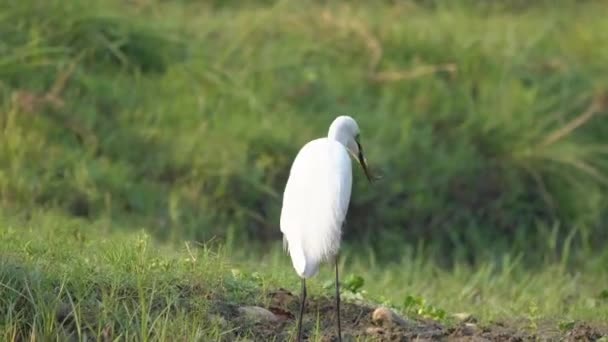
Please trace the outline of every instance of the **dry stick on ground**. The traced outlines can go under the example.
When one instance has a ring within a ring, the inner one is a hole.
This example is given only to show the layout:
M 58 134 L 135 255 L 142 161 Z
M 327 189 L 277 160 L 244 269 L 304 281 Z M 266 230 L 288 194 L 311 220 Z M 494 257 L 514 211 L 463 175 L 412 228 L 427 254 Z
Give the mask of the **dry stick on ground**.
M 72 76 L 79 61 L 84 57 L 84 53 L 80 53 L 68 66 L 64 71 L 60 73 L 50 90 L 43 96 L 50 103 L 59 103 L 63 104 L 63 102 L 60 98 L 61 94 L 67 85 L 68 80 Z
M 585 124 L 597 114 L 608 109 L 608 93 L 600 93 L 594 97 L 587 109 L 582 113 L 560 128 L 548 135 L 538 146 L 538 148 L 545 148 L 561 140 L 569 135 L 575 130 Z M 579 158 L 566 158 L 558 158 L 554 160 L 564 164 L 569 165 L 585 173 L 593 178 L 603 184 L 608 185 L 608 177 L 602 176 L 602 172 L 589 162 Z
M 562 127 L 550 134 L 541 142 L 540 147 L 545 147 L 550 145 L 560 140 L 574 131 L 574 130 L 588 122 L 594 115 L 602 111 L 608 107 L 607 95 L 599 95 L 595 96 L 593 100 L 586 110 L 581 114 Z
M 42 110 L 50 107 L 53 110 L 47 111 L 47 115 L 54 119 L 55 121 L 76 134 L 83 142 L 88 142 L 95 150 L 98 145 L 98 140 L 95 134 L 75 118 L 69 118 L 56 112 L 65 106 L 65 103 L 61 97 L 61 94 L 65 89 L 70 78 L 73 74 L 78 63 L 85 56 L 84 52 L 78 55 L 67 67 L 64 71 L 60 72 L 57 78 L 51 87 L 49 91 L 41 95 L 25 90 L 19 90 L 14 92 L 13 97 L 13 102 L 17 108 L 31 114 L 38 113 Z
M 457 69 L 456 65 L 452 63 L 446 63 L 448 64 L 432 65 L 423 65 L 410 70 L 382 71 L 374 73 L 370 75 L 370 79 L 375 82 L 390 82 L 413 79 L 443 71 L 450 73 L 455 73 Z
M 361 20 L 352 19 L 342 20 L 338 19 L 330 12 L 326 10 L 321 13 L 320 17 L 326 24 L 353 32 L 363 41 L 370 55 L 370 60 L 368 64 L 368 79 L 374 82 L 380 83 L 385 82 L 392 82 L 412 79 L 437 73 L 443 71 L 453 74 L 457 71 L 457 66 L 453 63 L 448 63 L 436 65 L 423 65 L 407 70 L 378 71 L 378 67 L 383 55 L 382 45 Z
M 335 28 L 349 32 L 351 32 L 358 36 L 364 43 L 370 54 L 370 60 L 368 64 L 368 72 L 371 73 L 375 72 L 379 64 L 383 54 L 382 46 L 376 37 L 367 29 L 363 23 L 354 19 L 348 19 L 338 18 L 332 14 L 332 12 L 328 10 L 323 10 L 319 16 L 323 24 Z
M 65 88 L 70 77 L 73 73 L 78 62 L 84 54 L 79 54 L 68 66 L 63 72 L 61 72 L 53 84 L 50 90 L 41 95 L 25 90 L 18 90 L 13 93 L 13 101 L 18 107 L 18 108 L 30 113 L 35 113 L 48 106 L 54 109 L 61 109 L 64 105 L 64 101 L 59 97 Z

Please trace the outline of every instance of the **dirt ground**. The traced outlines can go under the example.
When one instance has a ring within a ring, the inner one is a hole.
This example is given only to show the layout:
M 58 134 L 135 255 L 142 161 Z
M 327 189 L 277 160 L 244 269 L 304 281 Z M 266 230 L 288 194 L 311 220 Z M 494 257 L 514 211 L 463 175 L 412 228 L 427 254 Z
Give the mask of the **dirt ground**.
M 412 319 L 404 319 L 399 323 L 397 318 L 380 320 L 375 307 L 363 304 L 342 303 L 341 317 L 343 341 L 350 341 L 597 341 L 605 337 L 608 342 L 608 327 L 591 326 L 583 322 L 578 322 L 566 329 L 560 329 L 557 322 L 540 322 L 535 329 L 525 329 L 525 323 L 516 321 L 505 323 L 477 324 L 473 318 L 448 326 L 430 320 Z M 220 314 L 235 327 L 232 338 L 247 337 L 256 341 L 288 341 L 293 339 L 296 318 L 298 313 L 299 305 L 297 296 L 283 289 L 268 293 L 268 302 L 263 307 L 275 315 L 269 319 L 252 320 L 239 315 L 238 308 L 222 308 Z M 336 335 L 334 298 L 308 298 L 303 324 L 305 340 L 315 340 L 320 337 L 321 341 L 337 341 Z

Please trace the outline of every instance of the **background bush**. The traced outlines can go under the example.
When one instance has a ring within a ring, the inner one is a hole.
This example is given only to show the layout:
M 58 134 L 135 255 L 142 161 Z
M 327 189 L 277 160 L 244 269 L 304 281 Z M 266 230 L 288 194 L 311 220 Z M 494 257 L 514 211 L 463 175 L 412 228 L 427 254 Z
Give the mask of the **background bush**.
M 498 1 L 483 5 L 478 2 L 386 1 L 381 7 L 362 2 L 301 5 L 292 2 L 250 1 L 243 3 L 176 1 L 1 1 L 0 5 L 0 205 L 5 213 L 27 216 L 32 210 L 56 211 L 64 215 L 106 221 L 110 230 L 117 223 L 147 230 L 164 240 L 248 240 L 278 244 L 281 197 L 291 162 L 305 141 L 324 135 L 334 116 L 347 113 L 358 119 L 370 164 L 384 179 L 370 187 L 357 169 L 346 239 L 372 247 L 382 257 L 396 256 L 407 248 L 430 251 L 446 260 L 463 257 L 473 260 L 505 250 L 523 251 L 530 260 L 541 258 L 546 250 L 565 243 L 590 250 L 606 243 L 606 212 L 608 105 L 608 26 L 599 1 L 542 2 Z

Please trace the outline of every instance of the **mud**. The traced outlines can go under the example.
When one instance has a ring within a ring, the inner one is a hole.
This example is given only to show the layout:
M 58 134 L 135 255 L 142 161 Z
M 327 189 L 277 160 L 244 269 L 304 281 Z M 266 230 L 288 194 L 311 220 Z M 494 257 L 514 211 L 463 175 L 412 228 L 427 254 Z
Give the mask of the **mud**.
M 342 304 L 341 316 L 343 341 L 597 341 L 605 337 L 608 341 L 608 326 L 595 326 L 582 322 L 575 323 L 567 332 L 558 328 L 558 322 L 545 322 L 533 329 L 527 327 L 522 321 L 498 322 L 487 324 L 478 324 L 470 320 L 446 325 L 430 320 L 406 318 L 398 324 L 394 322 L 380 322 L 371 318 L 376 307 L 367 304 L 347 302 Z M 297 296 L 283 289 L 268 293 L 268 300 L 260 306 L 275 314 L 277 320 L 249 322 L 244 318 L 238 316 L 237 310 L 224 308 L 220 310 L 233 329 L 233 335 L 227 339 L 243 339 L 257 341 L 294 341 L 296 320 L 299 310 L 299 300 Z M 335 324 L 336 318 L 333 298 L 323 297 L 308 299 L 303 324 L 305 341 L 337 341 Z

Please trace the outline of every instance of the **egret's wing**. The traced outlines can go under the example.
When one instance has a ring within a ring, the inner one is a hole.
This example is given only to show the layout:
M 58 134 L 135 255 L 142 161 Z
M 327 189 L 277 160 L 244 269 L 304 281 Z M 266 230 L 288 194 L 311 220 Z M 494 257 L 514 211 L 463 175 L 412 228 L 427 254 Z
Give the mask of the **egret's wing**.
M 334 164 L 333 171 L 329 173 L 330 182 L 329 189 L 333 195 L 329 197 L 331 202 L 327 204 L 331 207 L 330 213 L 333 213 L 332 220 L 336 225 L 335 229 L 341 231 L 348 209 L 351 197 L 352 183 L 352 172 L 351 161 L 348 153 L 344 147 L 340 144 L 336 143 L 340 147 L 339 151 L 332 153 L 334 155 L 333 164 Z
M 300 273 L 308 273 L 310 267 L 314 268 L 314 273 L 319 262 L 338 251 L 340 241 L 341 229 L 349 204 L 352 180 L 351 162 L 347 152 L 342 145 L 334 141 L 326 139 L 317 139 L 304 146 L 297 155 L 292 167 L 283 198 L 283 205 L 281 215 L 281 228 L 296 270 L 301 269 Z

